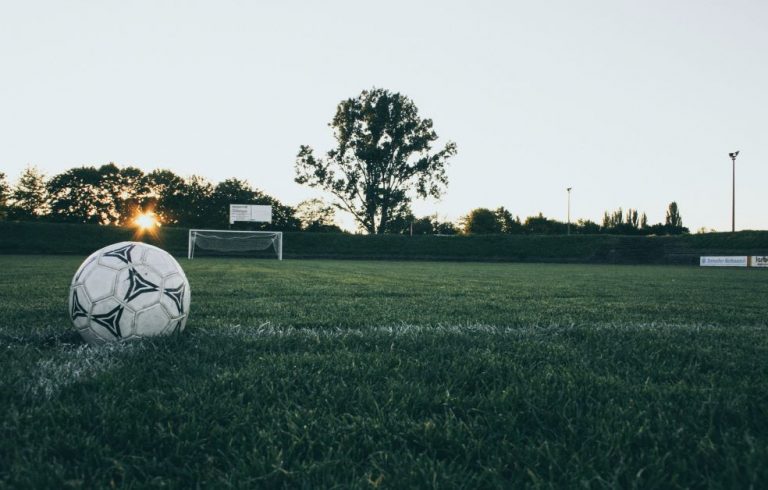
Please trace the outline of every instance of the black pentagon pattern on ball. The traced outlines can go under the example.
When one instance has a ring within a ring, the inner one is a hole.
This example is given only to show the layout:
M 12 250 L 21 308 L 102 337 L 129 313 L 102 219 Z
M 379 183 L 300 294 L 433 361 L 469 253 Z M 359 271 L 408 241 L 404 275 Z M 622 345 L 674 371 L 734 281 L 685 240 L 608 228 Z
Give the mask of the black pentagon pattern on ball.
M 80 317 L 87 317 L 87 312 L 84 308 L 79 301 L 76 289 L 73 293 L 71 313 L 72 321 Z
M 175 288 L 169 288 L 164 291 L 164 294 L 173 300 L 174 303 L 177 307 L 178 313 L 180 314 L 184 313 L 183 308 L 184 285 L 183 284 Z
M 105 314 L 96 314 L 92 316 L 92 320 L 96 323 L 104 327 L 117 338 L 121 338 L 121 334 L 119 324 L 123 311 L 123 305 L 119 305 Z
M 124 299 L 124 301 L 129 302 L 144 293 L 159 291 L 159 287 L 141 276 L 134 268 L 129 268 L 129 287 Z
M 104 254 L 105 257 L 112 257 L 117 258 L 127 264 L 132 264 L 131 252 L 136 245 L 131 244 L 105 253 Z

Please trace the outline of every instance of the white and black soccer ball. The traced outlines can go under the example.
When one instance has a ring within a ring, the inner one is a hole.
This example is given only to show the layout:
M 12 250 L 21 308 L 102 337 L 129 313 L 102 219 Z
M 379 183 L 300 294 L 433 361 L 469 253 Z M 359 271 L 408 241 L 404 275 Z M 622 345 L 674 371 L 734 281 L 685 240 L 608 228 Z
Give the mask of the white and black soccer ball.
M 172 256 L 160 248 L 139 242 L 122 242 L 102 248 L 90 255 L 78 269 L 71 283 L 69 295 L 69 315 L 76 329 L 89 344 L 97 345 L 112 341 L 170 334 L 183 331 L 189 314 L 190 298 L 190 287 L 182 268 Z

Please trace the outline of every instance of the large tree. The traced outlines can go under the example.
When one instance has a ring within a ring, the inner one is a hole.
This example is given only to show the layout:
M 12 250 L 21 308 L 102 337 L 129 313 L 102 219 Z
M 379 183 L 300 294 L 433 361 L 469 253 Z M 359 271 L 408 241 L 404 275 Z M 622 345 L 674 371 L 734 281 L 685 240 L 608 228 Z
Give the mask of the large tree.
M 375 88 L 340 103 L 330 124 L 336 140 L 336 148 L 328 151 L 325 157 L 316 157 L 312 148 L 302 145 L 296 159 L 296 182 L 329 191 L 338 200 L 333 204 L 352 215 L 360 226 L 369 233 L 384 233 L 393 214 L 409 203 L 414 194 L 419 197 L 439 197 L 447 185 L 446 165 L 449 158 L 456 154 L 456 144 L 449 141 L 440 151 L 432 152 L 432 146 L 438 138 L 431 119 L 422 119 L 414 103 L 405 95 Z

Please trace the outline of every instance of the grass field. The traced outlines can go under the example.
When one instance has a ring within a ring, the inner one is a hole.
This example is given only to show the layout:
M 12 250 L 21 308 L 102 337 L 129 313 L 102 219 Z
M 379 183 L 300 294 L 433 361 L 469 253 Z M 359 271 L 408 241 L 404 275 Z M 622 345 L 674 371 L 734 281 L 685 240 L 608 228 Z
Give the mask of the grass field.
M 126 487 L 487 488 L 515 486 L 613 488 L 759 488 L 768 486 L 768 271 L 678 267 L 463 263 L 237 260 L 215 259 L 182 261 L 192 287 L 192 314 L 182 336 L 95 349 L 85 346 L 70 327 L 65 306 L 68 284 L 82 257 L 0 256 L 0 488 Z

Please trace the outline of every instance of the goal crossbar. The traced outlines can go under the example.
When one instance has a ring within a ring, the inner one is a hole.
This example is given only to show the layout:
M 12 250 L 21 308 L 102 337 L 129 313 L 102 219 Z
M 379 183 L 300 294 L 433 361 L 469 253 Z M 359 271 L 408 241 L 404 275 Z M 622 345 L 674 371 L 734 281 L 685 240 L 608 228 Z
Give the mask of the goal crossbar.
M 283 257 L 283 247 L 282 232 L 266 231 L 225 230 L 203 229 L 190 229 L 188 237 L 188 259 L 194 259 L 196 247 L 204 250 L 224 252 L 249 252 L 266 250 L 272 246 L 280 261 Z

